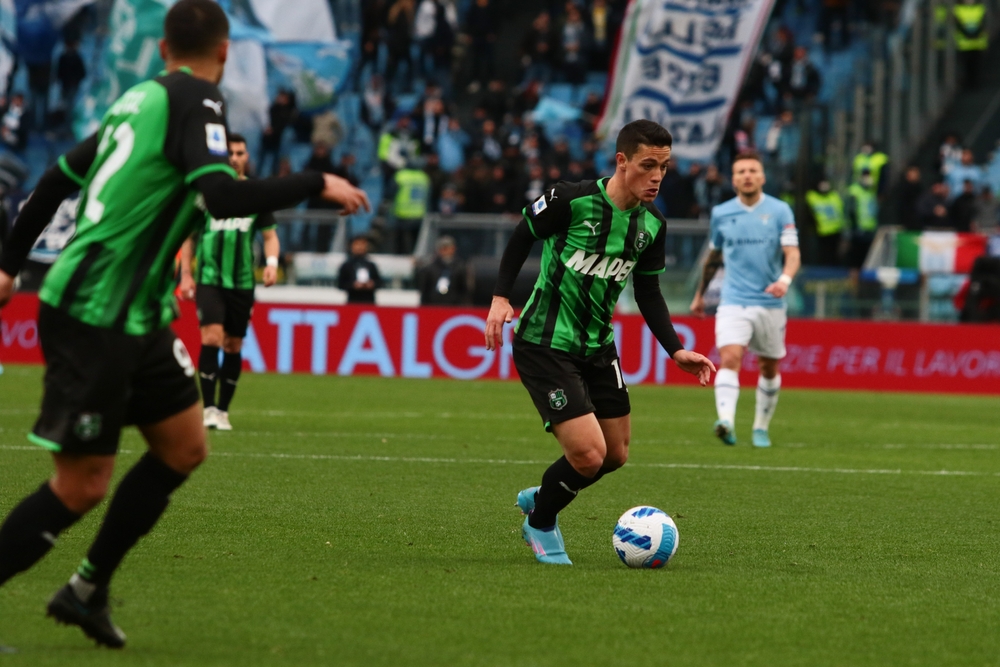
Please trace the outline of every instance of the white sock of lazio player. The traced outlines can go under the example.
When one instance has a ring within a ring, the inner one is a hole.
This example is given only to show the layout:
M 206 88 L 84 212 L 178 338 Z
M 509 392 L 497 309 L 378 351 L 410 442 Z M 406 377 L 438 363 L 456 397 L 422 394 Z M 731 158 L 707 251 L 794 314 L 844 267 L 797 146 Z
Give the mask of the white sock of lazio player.
M 737 371 L 723 368 L 717 371 L 714 389 L 718 416 L 719 420 L 726 421 L 735 426 L 735 417 L 739 393 L 739 376 Z
M 778 401 L 781 384 L 781 377 L 780 373 L 771 379 L 767 379 L 762 374 L 759 378 L 756 393 L 755 419 L 753 429 L 767 430 L 774 413 Z

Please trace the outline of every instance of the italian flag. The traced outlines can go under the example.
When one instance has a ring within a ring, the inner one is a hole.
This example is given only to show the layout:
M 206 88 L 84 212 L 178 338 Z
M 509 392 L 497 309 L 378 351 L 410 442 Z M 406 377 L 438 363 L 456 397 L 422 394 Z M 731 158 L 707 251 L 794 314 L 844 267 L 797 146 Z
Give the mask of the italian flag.
M 975 259 L 985 254 L 987 246 L 987 236 L 982 234 L 947 232 L 899 232 L 896 239 L 896 267 L 901 268 L 918 269 L 923 273 L 942 273 L 965 274 L 970 273 Z

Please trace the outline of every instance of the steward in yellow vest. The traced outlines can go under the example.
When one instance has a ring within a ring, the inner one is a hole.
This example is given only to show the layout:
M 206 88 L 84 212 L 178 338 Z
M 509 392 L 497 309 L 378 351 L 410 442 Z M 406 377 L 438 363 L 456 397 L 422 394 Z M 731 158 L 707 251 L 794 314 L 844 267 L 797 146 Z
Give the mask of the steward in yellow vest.
M 839 193 L 833 191 L 829 182 L 825 180 L 819 183 L 816 188 L 808 191 L 805 198 L 815 223 L 818 243 L 818 265 L 823 266 L 840 266 L 840 243 L 845 225 L 844 206 L 843 201 Z
M 861 174 L 859 180 L 852 184 L 848 191 L 848 196 L 847 214 L 852 224 L 851 240 L 849 255 L 849 266 L 853 268 L 860 268 L 863 264 L 873 241 L 878 223 L 878 202 L 872 176 L 866 168 Z
M 889 162 L 889 156 L 876 148 L 870 141 L 861 146 L 861 150 L 855 157 L 853 163 L 853 181 L 856 183 L 860 181 L 862 174 L 865 170 L 869 171 L 874 190 L 877 196 L 881 196 L 884 187 L 888 180 L 886 166 Z
M 954 6 L 955 36 L 956 48 L 962 58 L 966 87 L 975 88 L 978 84 L 980 76 L 982 57 L 988 46 L 988 37 L 985 4 L 976 0 L 963 0 Z

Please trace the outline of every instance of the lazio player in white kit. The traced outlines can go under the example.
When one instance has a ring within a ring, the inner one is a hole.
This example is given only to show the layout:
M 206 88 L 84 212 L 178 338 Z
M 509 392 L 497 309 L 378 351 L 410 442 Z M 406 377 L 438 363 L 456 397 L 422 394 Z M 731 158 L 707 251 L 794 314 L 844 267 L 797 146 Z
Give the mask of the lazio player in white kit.
M 704 317 L 704 291 L 721 265 L 725 267 L 721 300 L 716 317 L 716 344 L 722 360 L 714 382 L 718 420 L 715 424 L 715 434 L 727 445 L 736 445 L 735 417 L 739 391 L 739 373 L 745 349 L 749 349 L 757 355 L 760 374 L 756 394 L 756 411 L 751 443 L 757 447 L 770 447 L 768 430 L 777 402 L 781 384 L 780 361 L 786 354 L 784 341 L 787 319 L 784 297 L 801 263 L 797 232 L 792 210 L 786 203 L 762 192 L 765 178 L 761 157 L 754 153 L 742 153 L 733 162 L 733 186 L 739 196 L 712 208 L 710 233 L 711 250 L 704 266 L 702 281 L 691 305 L 691 313 Z

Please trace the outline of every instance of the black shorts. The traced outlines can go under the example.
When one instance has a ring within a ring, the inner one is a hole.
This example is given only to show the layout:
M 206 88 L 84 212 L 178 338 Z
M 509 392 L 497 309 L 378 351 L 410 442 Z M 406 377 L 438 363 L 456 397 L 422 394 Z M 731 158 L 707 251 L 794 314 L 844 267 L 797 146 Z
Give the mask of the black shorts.
M 546 430 L 551 431 L 554 424 L 592 413 L 599 419 L 619 418 L 630 414 L 630 402 L 627 388 L 622 378 L 617 351 L 613 344 L 605 347 L 595 354 L 585 357 L 527 342 L 515 336 L 513 344 L 513 360 L 522 382 L 528 391 L 543 421 Z
M 216 324 L 222 324 L 225 333 L 231 337 L 243 339 L 246 335 L 254 304 L 254 289 L 230 289 L 198 284 L 196 290 L 196 302 L 199 320 L 201 326 Z
M 168 327 L 142 336 L 127 335 L 119 331 L 87 325 L 48 304 L 42 304 L 39 313 L 39 335 L 46 366 L 41 413 L 30 437 L 33 442 L 54 451 L 71 454 L 112 455 L 116 453 L 122 427 L 129 424 L 143 425 L 157 423 L 198 403 L 200 399 L 195 379 L 195 368 L 182 341 Z

